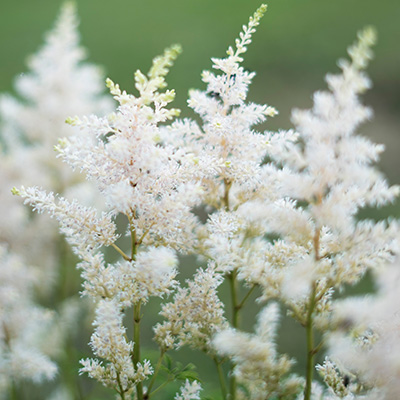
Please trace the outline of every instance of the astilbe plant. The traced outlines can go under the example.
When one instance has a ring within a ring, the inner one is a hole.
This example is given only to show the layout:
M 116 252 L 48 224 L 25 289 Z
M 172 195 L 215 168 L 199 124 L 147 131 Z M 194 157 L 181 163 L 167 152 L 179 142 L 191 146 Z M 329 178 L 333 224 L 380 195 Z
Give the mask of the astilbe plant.
M 353 399 L 391 398 L 398 390 L 397 386 L 384 387 L 386 379 L 341 353 L 332 343 L 339 339 L 363 360 L 377 359 L 396 338 L 371 319 L 365 328 L 373 337 L 362 346 L 352 342 L 343 330 L 345 317 L 335 307 L 333 297 L 345 284 L 357 284 L 367 271 L 384 270 L 397 251 L 398 229 L 396 222 L 357 221 L 357 211 L 364 206 L 384 205 L 395 200 L 399 188 L 389 186 L 373 166 L 384 148 L 356 134 L 356 129 L 371 116 L 371 110 L 360 103 L 358 96 L 370 87 L 370 82 L 363 71 L 372 55 L 370 48 L 375 43 L 375 33 L 370 27 L 360 33 L 358 42 L 349 49 L 350 61 L 340 61 L 341 75 L 327 75 L 329 91 L 315 93 L 313 110 L 292 112 L 295 130 L 259 133 L 252 128 L 278 112 L 272 107 L 245 101 L 253 75 L 242 68 L 243 55 L 267 6 L 262 5 L 253 15 L 224 59 L 212 59 L 216 73 L 205 71 L 201 76 L 207 87 L 205 91 L 191 90 L 188 104 L 200 117 L 201 123 L 188 119 L 165 123 L 178 115 L 178 110 L 166 108 L 174 98 L 174 91 L 166 90 L 165 76 L 180 51 L 179 46 L 173 46 L 155 59 L 147 75 L 137 70 L 134 83 L 140 96 L 129 95 L 108 79 L 107 86 L 119 105 L 116 111 L 106 117 L 71 117 L 68 122 L 79 129 L 75 134 L 60 140 L 57 149 L 60 158 L 97 185 L 107 205 L 104 210 L 87 207 L 36 187 L 14 189 L 35 211 L 48 213 L 58 221 L 62 232 L 78 257 L 83 279 L 83 293 L 96 303 L 95 329 L 89 343 L 96 358 L 81 360 L 81 371 L 115 391 L 121 399 L 141 399 L 157 398 L 161 389 L 175 379 L 186 380 L 175 400 L 199 399 L 200 385 L 189 368 L 172 368 L 170 353 L 184 345 L 203 352 L 216 364 L 223 399 Z M 290 372 L 295 360 L 277 350 L 276 340 L 280 304 L 306 329 L 307 365 L 303 377 Z M 154 326 L 155 340 L 159 347 L 160 356 L 155 366 L 141 355 L 141 320 L 145 317 L 142 306 L 152 297 L 166 298 L 169 294 L 171 299 L 163 303 L 160 314 L 165 319 Z M 193 253 L 205 262 L 185 284 L 177 282 L 178 254 Z M 253 334 L 241 331 L 241 315 L 244 306 L 256 292 L 262 308 Z M 338 362 L 329 359 L 317 367 L 328 387 L 324 388 L 313 379 L 315 356 L 326 344 Z M 121 247 L 115 217 L 125 215 L 131 244 L 129 252 Z M 230 318 L 224 315 L 225 306 L 220 296 L 220 286 L 226 279 L 230 292 Z M 108 246 L 115 250 L 121 259 L 109 264 L 103 250 Z M 208 213 L 204 224 L 192 210 L 201 206 Z M 360 322 L 353 315 L 352 326 L 363 340 Z M 128 315 L 133 329 L 131 338 L 123 317 Z M 315 331 L 323 332 L 323 342 L 315 343 Z M 156 387 L 163 370 L 168 376 Z M 382 271 L 383 288 L 389 282 Z M 383 296 L 376 304 L 386 304 L 387 298 Z M 351 379 L 343 373 L 351 369 Z
M 0 119 L 1 167 L 2 181 L 11 184 L 40 185 L 72 198 L 76 197 L 90 204 L 99 196 L 94 187 L 85 181 L 84 177 L 76 173 L 54 157 L 53 147 L 59 137 L 72 135 L 74 129 L 65 123 L 65 112 L 72 114 L 79 113 L 107 112 L 112 110 L 112 100 L 103 95 L 103 79 L 101 69 L 85 61 L 85 49 L 79 45 L 78 21 L 75 6 L 71 3 L 64 3 L 54 27 L 46 36 L 45 44 L 38 51 L 28 59 L 28 71 L 18 76 L 15 81 L 16 96 L 5 94 L 0 95 Z M 10 211 L 0 214 L 1 227 L 0 240 L 7 243 L 13 251 L 28 259 L 29 263 L 40 264 L 43 275 L 43 290 L 64 292 L 63 283 L 58 281 L 66 274 L 62 267 L 65 263 L 65 246 L 58 232 L 56 224 L 51 224 L 48 218 L 31 215 L 18 203 L 10 202 L 8 190 L 3 187 L 0 191 L 0 200 Z
M 27 64 L 28 70 L 15 78 L 14 94 L 0 94 L 0 177 L 2 184 L 0 191 L 0 201 L 2 208 L 0 215 L 0 273 L 1 277 L 0 346 L 1 357 L 0 378 L 1 384 L 0 395 L 2 399 L 10 392 L 15 400 L 23 395 L 23 386 L 30 381 L 39 382 L 51 380 L 55 381 L 47 385 L 47 392 L 62 393 L 65 399 L 72 399 L 77 391 L 75 375 L 70 372 L 69 361 L 74 359 L 75 350 L 71 351 L 70 345 L 77 332 L 76 328 L 86 306 L 78 296 L 79 282 L 73 268 L 75 262 L 64 240 L 58 231 L 57 223 L 31 212 L 19 202 L 10 201 L 8 188 L 18 183 L 28 185 L 39 184 L 70 197 L 77 197 L 91 204 L 98 194 L 95 187 L 54 157 L 53 146 L 60 134 L 69 136 L 75 128 L 65 124 L 65 111 L 72 113 L 108 112 L 112 107 L 112 99 L 105 96 L 101 69 L 85 61 L 87 51 L 79 45 L 78 20 L 74 3 L 64 3 L 54 26 L 46 35 L 44 43 L 36 54 L 29 57 Z
M 141 95 L 136 97 L 120 90 L 111 80 L 106 81 L 111 92 L 120 105 L 116 112 L 104 118 L 74 118 L 68 121 L 86 133 L 61 140 L 57 148 L 61 157 L 75 168 L 85 172 L 88 178 L 96 182 L 106 201 L 109 211 L 100 214 L 93 208 L 87 208 L 74 201 L 48 194 L 37 188 L 20 188 L 17 192 L 39 211 L 46 211 L 58 220 L 65 237 L 81 260 L 80 266 L 84 280 L 84 293 L 92 297 L 97 303 L 95 330 L 90 343 L 95 355 L 107 361 L 106 365 L 98 360 L 82 360 L 82 372 L 87 372 L 107 386 L 116 390 L 122 398 L 128 398 L 136 388 L 138 398 L 143 398 L 142 383 L 153 371 L 149 362 L 140 358 L 140 331 L 141 305 L 146 303 L 150 296 L 162 296 L 167 294 L 176 286 L 177 258 L 172 248 L 187 250 L 196 240 L 193 230 L 197 218 L 191 213 L 191 208 L 198 202 L 197 185 L 188 180 L 185 171 L 186 158 L 170 146 L 160 146 L 158 125 L 177 114 L 177 110 L 165 108 L 174 98 L 174 91 L 159 92 L 166 86 L 164 77 L 180 50 L 177 45 L 166 50 L 163 56 L 156 58 L 147 77 L 138 70 L 135 74 L 136 87 Z M 129 225 L 128 234 L 131 239 L 131 249 L 128 255 L 116 245 L 118 237 L 113 219 L 116 214 L 125 214 Z M 127 340 L 122 322 L 122 311 L 133 306 L 134 342 Z M 112 246 L 122 257 L 122 261 L 107 265 L 99 249 L 103 246 Z

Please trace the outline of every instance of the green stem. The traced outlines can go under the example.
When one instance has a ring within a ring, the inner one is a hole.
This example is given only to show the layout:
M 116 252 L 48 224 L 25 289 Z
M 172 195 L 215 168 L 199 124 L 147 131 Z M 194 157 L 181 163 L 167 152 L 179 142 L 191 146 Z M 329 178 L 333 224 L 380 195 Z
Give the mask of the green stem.
M 118 246 L 113 243 L 111 245 L 123 258 L 127 261 L 132 261 L 132 259 L 121 250 Z
M 134 346 L 132 359 L 135 369 L 137 365 L 141 360 L 140 351 L 140 332 L 141 310 L 141 302 L 138 302 L 134 307 L 133 313 L 134 321 Z M 143 400 L 143 385 L 141 381 L 136 385 L 137 393 L 137 400 Z
M 233 270 L 228 276 L 230 282 L 230 286 L 232 309 L 232 325 L 235 329 L 238 328 L 239 322 L 239 312 L 240 308 L 237 296 L 238 295 L 237 280 L 237 271 Z M 230 388 L 229 393 L 229 400 L 236 400 L 236 396 L 237 386 L 236 378 L 233 373 L 235 367 L 235 363 L 231 363 L 230 372 L 230 380 L 229 384 Z M 230 209 L 229 194 L 232 185 L 232 181 L 224 177 L 224 194 L 223 201 L 225 208 L 225 210 L 229 212 Z
M 120 394 L 121 400 L 125 400 L 125 391 L 123 389 L 122 384 L 121 382 L 119 373 L 117 373 L 117 381 L 119 389 L 118 393 Z
M 246 302 L 255 289 L 256 287 L 256 285 L 253 285 L 249 290 L 247 294 L 244 297 L 238 306 L 237 305 L 238 310 L 239 310 L 244 307 L 245 302 Z
M 234 328 L 238 328 L 239 322 L 239 314 L 240 306 L 238 302 L 238 283 L 236 278 L 237 276 L 237 271 L 233 270 L 228 276 L 230 284 L 231 299 L 232 311 L 232 325 Z
M 237 330 L 239 323 L 239 311 L 237 294 L 238 290 L 237 285 L 237 271 L 233 270 L 228 276 L 230 283 L 231 298 L 232 310 L 232 326 Z M 230 370 L 230 393 L 229 400 L 236 400 L 236 393 L 237 385 L 236 378 L 232 373 L 236 365 L 232 362 Z
M 160 355 L 153 375 L 148 387 L 145 396 L 144 394 L 144 399 L 146 400 L 150 398 L 150 393 L 153 386 L 155 382 L 161 366 L 162 365 L 162 361 L 165 354 L 165 350 L 161 350 L 161 354 Z
M 132 224 L 132 219 L 128 216 L 129 223 L 131 235 L 131 260 L 135 260 L 137 251 L 137 244 L 138 246 L 136 232 L 133 222 Z
M 306 376 L 306 383 L 304 391 L 304 400 L 310 400 L 311 396 L 311 390 L 313 377 L 314 367 L 314 359 L 316 352 L 314 346 L 313 318 L 313 313 L 315 308 L 316 302 L 315 295 L 316 297 L 316 283 L 314 282 L 311 293 L 310 298 L 307 316 L 306 328 L 307 346 L 307 353 Z
M 16 383 L 14 379 L 12 379 L 10 390 L 10 400 L 20 400 L 20 399 Z
M 168 378 L 166 381 L 159 386 L 151 393 L 150 394 L 151 396 L 158 392 L 160 390 L 164 387 L 171 382 L 171 378 Z
M 306 323 L 307 351 L 306 378 L 306 383 L 304 391 L 304 400 L 310 400 L 311 396 L 312 382 L 313 378 L 314 366 L 314 359 L 315 355 L 319 349 L 314 347 L 313 315 L 318 299 L 316 298 L 317 292 L 317 282 L 313 282 L 312 288 L 310 296 Z M 318 262 L 320 259 L 320 239 L 321 229 L 318 227 L 315 231 L 313 240 L 314 256 L 315 262 Z M 322 201 L 320 195 L 317 202 L 319 203 Z
M 223 400 L 226 400 L 227 396 L 227 389 L 224 374 L 222 368 L 222 362 L 217 357 L 213 357 L 217 370 L 222 394 Z
M 318 345 L 314 347 L 314 354 L 316 354 L 321 350 L 324 345 L 324 339 L 322 339 Z

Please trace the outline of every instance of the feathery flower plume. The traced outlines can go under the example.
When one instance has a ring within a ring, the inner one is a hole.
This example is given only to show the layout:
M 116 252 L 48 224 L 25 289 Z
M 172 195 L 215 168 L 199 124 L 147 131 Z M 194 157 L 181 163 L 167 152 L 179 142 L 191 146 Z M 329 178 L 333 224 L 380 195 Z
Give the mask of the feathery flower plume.
M 0 387 L 2 392 L 8 392 L 11 386 L 23 380 L 29 380 L 36 382 L 53 379 L 57 372 L 57 366 L 50 359 L 46 353 L 45 339 L 49 331 L 54 315 L 51 311 L 34 304 L 34 286 L 37 282 L 39 276 L 34 268 L 27 266 L 21 258 L 8 251 L 5 245 L 1 243 L 0 248 Z

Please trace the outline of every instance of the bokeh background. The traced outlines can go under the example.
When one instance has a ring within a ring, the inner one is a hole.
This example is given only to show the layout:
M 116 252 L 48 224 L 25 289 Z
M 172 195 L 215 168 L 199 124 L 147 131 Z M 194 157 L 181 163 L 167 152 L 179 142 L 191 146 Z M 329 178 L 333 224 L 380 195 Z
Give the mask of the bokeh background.
M 372 0 L 268 0 L 269 9 L 260 26 L 245 58 L 244 67 L 257 72 L 249 96 L 250 100 L 275 105 L 281 113 L 266 125 L 267 129 L 290 128 L 290 110 L 294 107 L 311 107 L 311 95 L 315 90 L 326 88 L 322 78 L 328 72 L 337 72 L 336 60 L 346 55 L 345 48 L 355 40 L 356 32 L 366 25 L 373 25 L 378 29 L 379 41 L 375 49 L 375 58 L 368 70 L 374 84 L 373 88 L 365 97 L 365 102 L 374 108 L 376 117 L 361 132 L 388 146 L 381 167 L 393 182 L 400 181 L 397 174 L 400 161 L 398 155 L 400 108 L 400 2 L 396 0 L 384 0 L 379 2 Z M 183 116 L 191 114 L 186 104 L 188 88 L 201 88 L 200 72 L 211 67 L 210 57 L 222 57 L 227 47 L 233 43 L 243 24 L 260 4 L 260 0 L 112 0 L 77 0 L 81 24 L 82 43 L 88 50 L 89 60 L 103 66 L 107 75 L 128 91 L 133 89 L 133 73 L 138 68 L 148 71 L 152 58 L 172 43 L 180 43 L 184 50 L 168 77 L 169 86 L 177 90 L 176 106 L 183 109 Z M 12 90 L 13 77 L 25 69 L 26 56 L 36 51 L 43 41 L 43 35 L 52 25 L 62 0 L 2 0 L 0 7 L 0 92 Z
M 392 183 L 400 183 L 400 1 L 394 0 L 269 0 L 269 8 L 245 57 L 244 68 L 257 72 L 249 94 L 249 100 L 275 106 L 281 113 L 260 128 L 272 130 L 291 127 L 290 110 L 295 107 L 307 108 L 312 105 L 312 92 L 326 87 L 322 77 L 328 72 L 337 72 L 336 60 L 346 55 L 346 47 L 354 42 L 357 31 L 369 24 L 377 28 L 379 40 L 375 50 L 375 58 L 368 70 L 374 86 L 364 97 L 366 103 L 373 107 L 376 115 L 371 122 L 361 128 L 361 132 L 377 142 L 385 144 L 387 149 L 379 166 Z M 174 43 L 180 43 L 184 50 L 167 78 L 170 87 L 177 90 L 176 106 L 182 109 L 182 116 L 193 116 L 186 106 L 187 93 L 190 88 L 204 88 L 200 78 L 201 71 L 211 67 L 210 57 L 223 57 L 228 46 L 233 44 L 242 26 L 261 3 L 257 0 L 77 0 L 83 46 L 88 49 L 88 60 L 104 67 L 104 73 L 128 91 L 133 90 L 133 73 L 137 68 L 147 71 L 153 57 L 161 53 L 164 48 Z M 25 61 L 27 56 L 35 52 L 43 42 L 43 34 L 51 28 L 62 1 L 58 0 L 0 0 L 0 92 L 13 92 L 13 77 L 26 70 Z M 303 331 L 284 319 L 279 341 L 280 348 L 299 358 L 298 371 L 303 367 L 302 354 L 298 347 L 303 339 Z M 212 382 L 215 374 L 213 368 L 206 359 L 196 354 L 185 352 L 178 356 L 184 361 L 200 362 L 201 377 Z M 391 216 L 400 217 L 400 205 L 396 204 L 381 210 L 367 210 L 361 215 L 377 218 Z M 111 398 L 110 392 L 102 392 L 87 384 L 88 398 L 99 399 Z M 248 318 L 243 321 L 245 329 L 251 331 L 254 315 L 259 308 L 250 306 L 247 311 Z M 186 260 L 187 270 L 183 270 L 183 277 L 190 276 L 193 260 Z M 366 280 L 363 287 L 349 289 L 348 293 L 371 289 Z M 209 384 L 209 395 L 214 398 L 214 383 Z M 147 343 L 151 357 L 150 325 Z M 148 305 L 156 312 L 157 303 Z

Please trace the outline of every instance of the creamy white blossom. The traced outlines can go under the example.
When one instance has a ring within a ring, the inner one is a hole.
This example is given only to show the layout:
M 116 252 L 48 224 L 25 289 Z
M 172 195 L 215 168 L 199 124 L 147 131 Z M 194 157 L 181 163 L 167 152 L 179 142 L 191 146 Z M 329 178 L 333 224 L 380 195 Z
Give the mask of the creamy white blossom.
M 286 148 L 285 152 L 275 150 L 271 158 L 287 167 L 279 172 L 280 185 L 276 187 L 282 198 L 271 203 L 269 196 L 262 202 L 258 200 L 241 206 L 240 214 L 263 227 L 266 233 L 273 232 L 285 240 L 288 246 L 302 247 L 297 258 L 288 262 L 284 279 L 279 277 L 280 284 L 284 283 L 283 294 L 290 302 L 310 293 L 313 284 L 324 277 L 327 291 L 331 287 L 339 287 L 346 283 L 354 284 L 359 281 L 367 269 L 379 268 L 392 259 L 397 249 L 396 239 L 398 228 L 396 222 L 357 221 L 356 215 L 360 208 L 369 205 L 382 205 L 393 201 L 398 192 L 398 186 L 390 187 L 372 164 L 377 161 L 383 148 L 355 134 L 356 128 L 370 117 L 371 111 L 360 103 L 359 95 L 369 88 L 370 83 L 363 70 L 371 56 L 370 46 L 375 42 L 373 29 L 368 28 L 359 35 L 359 41 L 348 50 L 352 61 L 340 61 L 339 65 L 342 70 L 341 75 L 327 75 L 327 80 L 330 91 L 315 93 L 313 109 L 305 111 L 295 110 L 291 116 L 301 140 Z
M 53 379 L 57 372 L 57 366 L 46 354 L 46 338 L 54 316 L 52 312 L 35 304 L 34 288 L 38 283 L 38 274 L 34 268 L 27 266 L 21 258 L 9 252 L 4 244 L 0 244 L 0 251 L 0 373 L 0 377 L 7 385 L 24 380 L 30 380 L 36 382 Z
M 204 71 L 201 78 L 207 85 L 206 91 L 190 90 L 188 104 L 202 119 L 202 125 L 187 119 L 174 122 L 162 136 L 166 141 L 184 148 L 193 155 L 194 165 L 193 176 L 203 183 L 203 201 L 210 206 L 217 208 L 229 208 L 236 207 L 253 196 L 263 178 L 261 164 L 268 152 L 271 142 L 271 137 L 252 130 L 253 126 L 278 113 L 273 107 L 246 102 L 247 92 L 255 73 L 246 72 L 240 64 L 243 60 L 242 56 L 246 51 L 257 26 L 266 9 L 266 5 L 262 5 L 249 20 L 249 24 L 243 26 L 243 30 L 235 43 L 236 50 L 229 46 L 226 58 L 221 59 L 213 58 L 213 66 L 220 74 Z M 280 138 L 277 134 L 272 140 L 280 143 L 289 140 L 288 135 Z
M 297 393 L 302 382 L 293 376 L 285 380 L 284 377 L 289 371 L 293 363 L 286 355 L 282 356 L 278 355 L 275 342 L 276 338 L 277 321 L 279 317 L 279 310 L 276 303 L 271 303 L 259 313 L 255 334 L 251 335 L 243 332 L 239 332 L 234 329 L 223 330 L 215 336 L 212 343 L 218 353 L 223 356 L 227 356 L 232 359 L 235 366 L 233 372 L 239 382 L 245 386 L 248 391 L 248 395 L 250 399 L 259 399 L 272 398 L 277 395 L 283 398 Z
M 136 255 L 135 260 L 125 260 L 117 262 L 113 264 L 104 262 L 104 257 L 99 253 L 93 255 L 88 253 L 83 260 L 78 266 L 82 269 L 82 277 L 86 280 L 83 284 L 84 289 L 83 294 L 88 295 L 96 299 L 103 298 L 115 299 L 124 307 L 129 307 L 134 304 L 140 303 L 146 303 L 150 297 L 164 297 L 170 293 L 177 283 L 174 279 L 177 273 L 177 258 L 173 250 L 165 248 L 150 248 L 145 251 L 141 251 Z
M 38 52 L 28 58 L 27 64 L 28 70 L 16 76 L 14 87 L 15 95 L 7 94 L 0 94 L 0 139 L 3 146 L 0 152 L 0 167 L 1 173 L 0 202 L 6 212 L 0 212 L 0 238 L 7 243 L 13 251 L 26 258 L 32 264 L 39 266 L 42 273 L 42 292 L 54 290 L 59 278 L 64 260 L 60 260 L 60 249 L 63 245 L 55 225 L 46 217 L 35 215 L 29 215 L 29 210 L 10 196 L 10 190 L 13 186 L 26 185 L 40 185 L 70 198 L 76 197 L 87 204 L 97 205 L 98 194 L 96 188 L 84 181 L 84 176 L 73 172 L 65 165 L 54 157 L 53 148 L 59 136 L 70 136 L 75 129 L 65 124 L 65 119 L 69 114 L 98 112 L 103 113 L 111 110 L 112 101 L 103 95 L 104 87 L 101 68 L 86 62 L 86 51 L 79 43 L 78 20 L 75 3 L 67 2 L 62 7 L 54 27 L 46 34 L 44 43 Z
M 106 386 L 113 388 L 121 395 L 132 393 L 136 383 L 142 381 L 153 372 L 150 364 L 146 361 L 142 364 L 134 365 L 132 359 L 133 343 L 126 340 L 126 329 L 122 323 L 122 315 L 120 307 L 116 301 L 110 300 L 101 300 L 98 304 L 96 311 L 96 318 L 93 324 L 96 328 L 91 338 L 90 344 L 95 355 L 106 362 L 90 359 L 81 360 L 82 367 L 80 373 L 86 372 L 93 378 L 98 380 Z
M 185 165 L 187 161 L 180 151 L 171 146 L 160 144 L 158 123 L 163 122 L 177 114 L 177 110 L 165 108 L 174 98 L 174 91 L 161 91 L 166 86 L 165 76 L 180 50 L 177 45 L 165 51 L 164 55 L 156 58 L 147 76 L 138 71 L 134 75 L 139 97 L 129 95 L 110 80 L 106 82 L 113 96 L 120 103 L 116 113 L 105 117 L 69 118 L 70 125 L 78 126 L 76 134 L 60 140 L 57 150 L 64 161 L 86 173 L 87 177 L 96 183 L 105 200 L 109 211 L 99 212 L 96 208 L 83 206 L 75 199 L 71 201 L 35 187 L 13 189 L 13 193 L 19 195 L 39 213 L 45 212 L 59 221 L 61 231 L 81 260 L 79 266 L 82 270 L 84 294 L 91 296 L 97 303 L 96 328 L 91 340 L 91 346 L 97 359 L 83 360 L 81 372 L 85 372 L 105 385 L 114 388 L 122 397 L 141 387 L 141 382 L 153 372 L 149 362 L 142 360 L 134 346 L 139 344 L 140 307 L 152 296 L 162 297 L 168 295 L 177 284 L 174 279 L 177 272 L 177 258 L 172 247 L 185 251 L 192 250 L 196 242 L 195 232 L 197 219 L 190 209 L 199 201 L 200 188 L 198 184 L 191 181 Z M 129 224 L 128 233 L 131 239 L 131 250 L 129 256 L 115 243 L 119 237 L 114 219 L 119 212 L 126 215 Z M 135 325 L 134 342 L 125 342 L 125 329 L 122 324 L 123 310 L 133 305 L 135 310 Z M 102 251 L 104 246 L 110 246 L 122 256 L 122 260 L 107 264 Z
M 100 68 L 86 62 L 86 50 L 80 46 L 80 36 L 77 28 L 79 23 L 74 3 L 66 2 L 63 6 L 53 29 L 46 34 L 45 43 L 36 54 L 29 57 L 28 62 L 29 71 L 19 75 L 15 82 L 15 88 L 18 96 L 21 100 L 8 95 L 1 98 L 0 107 L 0 113 L 3 126 L 2 135 L 9 147 L 20 146 L 18 140 L 24 139 L 33 144 L 40 143 L 41 152 L 42 156 L 46 154 L 46 162 L 54 164 L 54 157 L 51 153 L 52 147 L 60 136 L 69 136 L 73 130 L 64 123 L 66 115 L 79 113 L 80 115 L 89 114 L 95 111 L 100 113 L 110 111 L 111 103 L 108 98 L 103 95 L 102 72 Z
M 180 393 L 177 393 L 175 397 L 174 396 L 174 400 L 200 400 L 200 396 L 201 386 L 198 381 L 194 381 L 190 382 L 189 380 L 186 380 L 185 384 L 181 387 Z
M 185 166 L 178 151 L 171 146 L 159 144 L 160 137 L 158 123 L 173 118 L 179 111 L 165 108 L 175 97 L 174 91 L 158 92 L 166 86 L 165 77 L 169 67 L 180 52 L 179 46 L 174 46 L 165 51 L 164 55 L 155 59 L 147 77 L 138 70 L 135 74 L 136 87 L 139 92 L 139 97 L 128 94 L 110 80 L 106 82 L 114 98 L 120 103 L 117 111 L 107 117 L 100 118 L 93 116 L 69 119 L 70 124 L 79 127 L 80 133 L 60 141 L 57 149 L 61 158 L 73 167 L 83 171 L 89 180 L 94 180 L 103 194 L 110 210 L 127 214 L 138 238 L 142 237 L 145 244 L 164 243 L 183 249 L 189 249 L 194 245 L 195 239 L 193 232 L 198 222 L 190 210 L 198 202 L 200 189 L 186 178 Z
M 19 190 L 14 188 L 13 193 L 19 195 L 24 198 L 24 203 L 31 205 L 33 209 L 41 213 L 46 212 L 52 217 L 56 218 L 60 225 L 60 230 L 65 236 L 78 255 L 83 255 L 88 251 L 98 250 L 103 245 L 108 246 L 114 243 L 118 237 L 116 233 L 116 227 L 111 218 L 110 214 L 103 212 L 99 218 L 95 209 L 82 206 L 75 200 L 69 202 L 62 197 L 58 198 L 52 193 L 48 193 L 36 187 L 24 188 L 23 185 Z
M 340 398 L 346 398 L 350 392 L 348 387 L 351 379 L 347 376 L 347 378 L 340 375 L 335 364 L 326 357 L 322 365 L 317 365 L 316 368 L 323 378 L 325 382 L 333 392 L 336 395 Z
M 338 328 L 329 338 L 329 352 L 339 362 L 341 367 L 351 376 L 354 382 L 369 390 L 366 399 L 392 399 L 398 397 L 400 392 L 399 378 L 400 372 L 398 360 L 400 352 L 398 286 L 400 278 L 398 260 L 396 262 L 385 269 L 381 270 L 378 275 L 378 290 L 376 294 L 365 297 L 348 298 L 337 302 L 334 309 L 334 321 Z
M 187 281 L 187 287 L 179 287 L 174 297 L 173 302 L 163 304 L 161 314 L 166 320 L 161 324 L 157 324 L 154 328 L 156 340 L 162 348 L 167 349 L 186 345 L 206 351 L 211 351 L 210 344 L 213 335 L 217 332 L 227 327 L 227 322 L 224 316 L 224 306 L 218 297 L 217 290 L 222 281 L 222 276 L 216 272 L 215 266 L 211 264 L 206 270 L 199 268 L 193 279 Z

